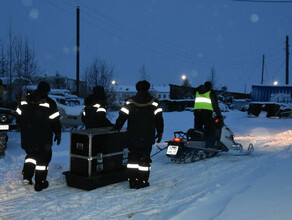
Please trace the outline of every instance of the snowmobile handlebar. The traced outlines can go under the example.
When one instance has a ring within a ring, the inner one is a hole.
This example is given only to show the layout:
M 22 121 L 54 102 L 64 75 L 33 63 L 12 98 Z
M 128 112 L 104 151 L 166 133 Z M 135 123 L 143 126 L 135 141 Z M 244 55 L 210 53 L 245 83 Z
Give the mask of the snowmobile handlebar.
M 175 132 L 174 133 L 174 137 L 177 138 L 186 139 L 186 133 L 182 131 L 177 131 Z

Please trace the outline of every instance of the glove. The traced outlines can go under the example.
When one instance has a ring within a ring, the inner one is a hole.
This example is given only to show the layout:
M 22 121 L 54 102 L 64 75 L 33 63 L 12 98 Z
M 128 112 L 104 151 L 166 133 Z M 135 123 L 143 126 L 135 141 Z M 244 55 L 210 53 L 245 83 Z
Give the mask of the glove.
M 57 145 L 59 145 L 61 141 L 61 135 L 55 135 L 54 142 L 58 141 L 57 142 Z
M 158 143 L 160 143 L 162 139 L 162 133 L 157 133 L 156 137 L 154 138 L 158 140 L 155 141 Z

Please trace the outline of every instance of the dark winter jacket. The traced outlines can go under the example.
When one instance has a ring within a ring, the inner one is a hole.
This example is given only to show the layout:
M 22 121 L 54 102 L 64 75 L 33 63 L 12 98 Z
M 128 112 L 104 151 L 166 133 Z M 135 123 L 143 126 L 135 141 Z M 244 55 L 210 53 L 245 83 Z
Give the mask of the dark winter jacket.
M 155 142 L 155 131 L 162 136 L 164 126 L 163 121 L 162 113 L 162 109 L 159 105 L 158 101 L 151 96 L 148 92 L 139 92 L 135 96 L 131 97 L 121 109 L 119 116 L 116 122 L 116 127 L 118 130 L 121 129 L 126 120 L 128 120 L 128 126 L 127 126 L 129 146 L 131 147 L 135 147 L 152 146 Z
M 53 132 L 56 136 L 61 137 L 61 126 L 59 118 L 59 113 L 55 101 L 50 98 L 46 96 L 44 97 L 36 91 L 28 96 L 26 100 L 21 102 L 16 110 L 17 114 L 17 121 L 20 129 L 21 135 L 21 146 L 27 153 L 32 152 L 36 152 L 40 154 L 46 154 L 51 152 L 51 148 L 53 141 Z
M 84 99 L 84 105 L 85 105 L 82 117 L 82 120 L 85 125 L 86 129 L 90 128 L 105 127 L 112 126 L 112 124 L 106 117 L 106 112 L 105 101 L 98 98 L 98 96 L 92 95 L 91 95 Z

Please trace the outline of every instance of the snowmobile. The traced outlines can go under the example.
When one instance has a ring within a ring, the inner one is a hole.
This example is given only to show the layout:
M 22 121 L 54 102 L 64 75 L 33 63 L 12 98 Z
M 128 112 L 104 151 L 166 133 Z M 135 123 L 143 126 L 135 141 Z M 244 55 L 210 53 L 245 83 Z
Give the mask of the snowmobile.
M 235 155 L 246 155 L 250 154 L 255 150 L 251 142 L 245 151 L 240 143 L 236 143 L 234 139 L 234 134 L 224 123 L 222 119 L 220 127 L 216 123 L 220 123 L 218 119 L 215 120 L 216 129 L 216 140 L 214 148 L 205 148 L 206 141 L 206 137 L 205 132 L 193 129 L 189 129 L 187 132 L 179 131 L 174 132 L 174 136 L 173 140 L 167 142 L 167 150 L 166 155 L 171 158 L 171 161 L 175 163 L 187 163 L 196 161 L 201 160 L 207 158 L 213 157 L 221 152 L 230 152 Z

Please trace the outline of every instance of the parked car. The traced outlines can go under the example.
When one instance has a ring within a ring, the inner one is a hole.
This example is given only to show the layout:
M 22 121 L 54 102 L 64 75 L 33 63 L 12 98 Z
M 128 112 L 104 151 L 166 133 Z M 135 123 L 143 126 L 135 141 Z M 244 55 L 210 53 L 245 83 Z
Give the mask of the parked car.
M 15 124 L 15 120 L 14 122 L 15 116 L 15 111 L 7 108 L 4 108 L 0 107 L 0 124 L 16 125 Z
M 59 95 L 49 94 L 49 97 L 53 99 L 56 103 L 60 114 L 60 119 L 62 126 L 62 127 L 66 128 L 70 127 L 74 128 L 75 127 L 81 126 L 83 123 L 81 119 L 82 114 L 84 106 L 83 105 L 82 99 L 78 98 L 77 96 L 73 97 L 72 94 L 70 97 L 63 95 L 65 96 Z

